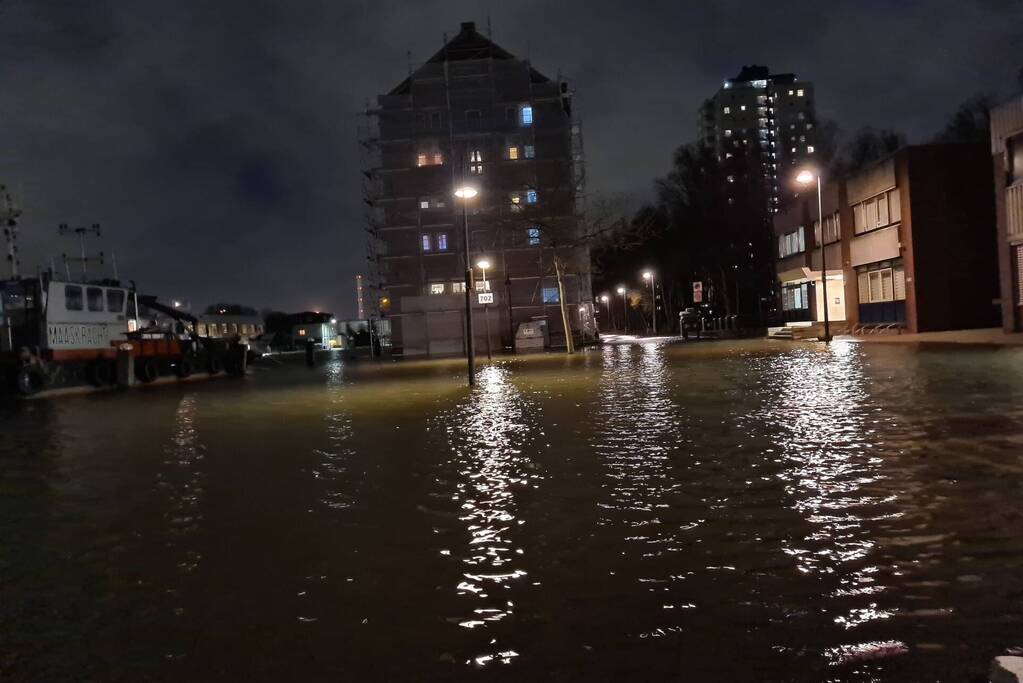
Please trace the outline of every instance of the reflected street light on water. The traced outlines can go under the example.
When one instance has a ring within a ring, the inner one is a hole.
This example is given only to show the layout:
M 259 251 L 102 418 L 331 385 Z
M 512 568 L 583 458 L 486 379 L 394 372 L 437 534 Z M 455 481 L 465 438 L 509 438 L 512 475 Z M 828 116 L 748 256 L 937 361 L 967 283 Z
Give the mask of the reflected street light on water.
M 484 316 L 486 329 L 487 351 L 488 360 L 492 360 L 492 352 L 490 334 L 489 318 L 488 309 L 488 304 L 484 302 Z M 489 292 L 490 288 L 486 278 L 486 271 L 491 265 L 487 259 L 482 259 L 477 262 L 477 266 L 482 270 L 483 292 Z

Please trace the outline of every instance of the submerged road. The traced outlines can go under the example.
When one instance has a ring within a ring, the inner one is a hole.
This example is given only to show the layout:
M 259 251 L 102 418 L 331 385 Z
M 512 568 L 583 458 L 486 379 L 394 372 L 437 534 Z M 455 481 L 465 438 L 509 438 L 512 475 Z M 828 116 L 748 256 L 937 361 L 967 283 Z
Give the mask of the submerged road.
M 296 366 L 256 369 L 249 378 L 0 405 L 0 680 L 68 680 L 640 680 L 775 681 L 968 680 L 985 675 L 990 658 L 1022 644 L 1023 506 L 1023 349 L 920 349 L 903 345 L 725 342 L 674 345 L 658 340 L 484 364 L 475 390 L 465 388 L 460 360 L 375 364 L 324 359 L 315 369 Z

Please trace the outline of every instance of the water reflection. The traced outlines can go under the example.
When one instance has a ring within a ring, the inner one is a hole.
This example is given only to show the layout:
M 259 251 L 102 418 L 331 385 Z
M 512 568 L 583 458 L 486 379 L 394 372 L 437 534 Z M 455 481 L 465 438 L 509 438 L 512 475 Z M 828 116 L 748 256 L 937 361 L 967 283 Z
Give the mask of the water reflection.
M 157 473 L 157 487 L 166 497 L 163 515 L 166 526 L 166 545 L 175 556 L 174 562 L 179 574 L 191 574 L 198 568 L 202 557 L 194 542 L 194 538 L 200 529 L 203 521 L 203 502 L 207 477 L 203 464 L 207 450 L 200 440 L 197 426 L 199 394 L 189 392 L 181 398 L 175 411 L 173 427 L 170 440 L 164 445 L 162 467 Z M 178 588 L 171 585 L 166 591 L 171 595 L 178 595 Z M 184 607 L 177 603 L 173 608 L 176 614 L 184 613 Z
M 541 478 L 528 454 L 533 443 L 536 406 L 530 404 L 510 381 L 509 369 L 490 364 L 479 371 L 477 386 L 466 402 L 442 418 L 458 478 L 452 498 L 459 506 L 459 518 L 468 533 L 467 547 L 460 551 L 445 549 L 441 552 L 464 565 L 455 592 L 472 603 L 471 611 L 457 620 L 458 626 L 471 630 L 489 627 L 513 615 L 515 611 L 513 585 L 528 575 L 523 562 L 524 550 L 521 539 L 525 522 L 519 515 L 516 492 L 527 486 L 536 487 Z M 495 661 L 508 663 L 519 654 L 513 648 L 501 645 L 494 636 L 484 652 L 475 653 L 467 662 L 483 666 Z
M 334 359 L 327 366 L 326 397 L 324 415 L 328 444 L 326 449 L 314 449 L 318 461 L 313 470 L 313 477 L 324 480 L 326 488 L 321 502 L 328 508 L 334 510 L 341 510 L 350 508 L 356 498 L 352 479 L 346 476 L 355 453 L 348 444 L 353 434 L 352 415 L 345 405 L 346 395 L 344 364 L 340 359 Z
M 854 345 L 834 342 L 826 351 L 809 350 L 772 359 L 777 380 L 776 400 L 768 404 L 762 417 L 777 428 L 776 442 L 783 468 L 778 474 L 795 507 L 810 526 L 804 538 L 783 540 L 783 550 L 795 563 L 796 569 L 804 575 L 831 576 L 838 582 L 830 594 L 833 623 L 847 630 L 892 617 L 895 610 L 883 606 L 881 594 L 886 590 L 873 523 L 900 515 L 892 505 L 896 499 L 878 484 L 886 475 L 869 420 L 868 381 L 864 378 L 862 358 Z M 869 642 L 832 648 L 835 661 L 847 661 L 850 652 L 869 652 Z M 887 642 L 884 651 L 894 651 Z

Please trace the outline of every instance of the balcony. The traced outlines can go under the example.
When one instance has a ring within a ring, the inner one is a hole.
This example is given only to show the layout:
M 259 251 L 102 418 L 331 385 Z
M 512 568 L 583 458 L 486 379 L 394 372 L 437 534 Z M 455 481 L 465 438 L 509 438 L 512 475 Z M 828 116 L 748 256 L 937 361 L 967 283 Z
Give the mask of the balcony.
M 1006 188 L 1006 226 L 1007 236 L 1011 239 L 1015 239 L 1023 236 L 1023 183 L 1017 183 Z

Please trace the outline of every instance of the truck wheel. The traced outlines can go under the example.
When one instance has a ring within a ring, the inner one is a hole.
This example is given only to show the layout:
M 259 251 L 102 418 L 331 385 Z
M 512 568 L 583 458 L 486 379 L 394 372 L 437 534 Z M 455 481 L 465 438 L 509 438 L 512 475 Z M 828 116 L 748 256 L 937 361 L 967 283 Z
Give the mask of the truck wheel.
M 183 355 L 176 364 L 175 371 L 176 375 L 180 378 L 186 378 L 192 375 L 194 371 L 194 364 L 191 358 Z
M 100 387 L 109 385 L 112 380 L 112 369 L 109 363 L 104 360 L 94 360 L 86 367 L 86 375 L 88 382 L 94 386 Z
M 15 377 L 15 384 L 16 388 L 21 395 L 28 396 L 34 395 L 44 388 L 46 383 L 45 375 L 37 366 L 31 365 L 26 365 L 19 369 Z
M 156 380 L 159 375 L 159 369 L 156 360 L 152 359 L 148 359 L 142 361 L 137 367 L 136 374 L 139 380 L 145 383 L 150 383 Z

